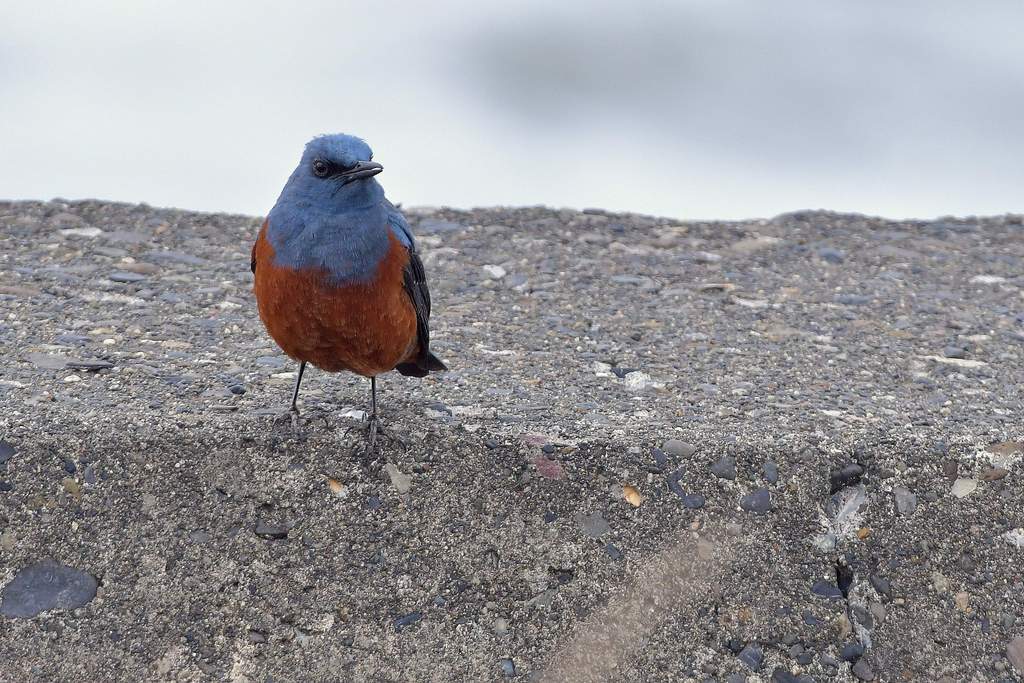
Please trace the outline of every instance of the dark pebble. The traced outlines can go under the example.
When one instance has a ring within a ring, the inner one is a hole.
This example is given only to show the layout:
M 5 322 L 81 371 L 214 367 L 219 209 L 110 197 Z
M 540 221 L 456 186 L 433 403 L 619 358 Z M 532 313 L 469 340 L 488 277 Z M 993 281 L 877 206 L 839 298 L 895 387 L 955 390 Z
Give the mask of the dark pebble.
M 864 646 L 858 643 L 850 643 L 843 646 L 840 656 L 843 661 L 854 663 L 858 661 L 864 654 Z
M 122 283 L 132 283 L 139 282 L 147 278 L 143 275 L 138 273 L 121 271 L 115 271 L 108 274 L 107 277 L 112 281 Z
M 229 388 L 230 392 L 235 395 L 242 395 L 246 393 L 246 389 L 241 385 L 234 385 Z
M 5 481 L 0 481 L 0 492 L 7 492 L 11 491 L 15 488 L 12 483 Z
M 88 359 L 84 360 L 69 360 L 66 364 L 66 368 L 90 371 L 96 371 L 105 369 L 109 369 L 114 367 L 113 363 L 104 360 L 94 359 Z
M 763 469 L 764 477 L 767 482 L 773 484 L 777 482 L 779 477 L 778 465 L 770 461 L 763 464 Z
M 754 491 L 742 497 L 739 502 L 740 507 L 746 511 L 761 514 L 769 512 L 772 508 L 770 492 L 766 489 L 762 488 Z
M 699 509 L 704 507 L 706 503 L 705 497 L 700 494 L 685 494 L 682 498 L 682 502 L 685 507 L 689 509 Z
M 811 592 L 816 595 L 828 599 L 842 599 L 843 595 L 841 591 L 836 585 L 825 580 L 818 580 L 811 586 Z
M 751 644 L 745 647 L 738 655 L 738 659 L 752 671 L 757 671 L 761 668 L 763 661 L 763 652 L 758 646 Z
M 0 441 L 0 466 L 12 458 L 16 451 L 12 445 L 5 441 Z
M 616 561 L 621 561 L 625 555 L 614 545 L 609 542 L 605 547 L 605 551 L 612 559 Z
M 285 539 L 288 535 L 288 530 L 285 526 L 270 524 L 263 521 L 258 521 L 254 529 L 254 533 L 258 536 L 269 539 Z
M 260 644 L 267 642 L 267 634 L 264 632 L 256 630 L 250 630 L 248 633 L 248 638 L 251 643 Z
M 500 663 L 503 675 L 506 677 L 511 678 L 516 675 L 516 668 L 513 660 L 509 659 L 502 659 Z
M 557 520 L 557 516 L 556 513 L 548 511 L 550 512 L 545 513 L 544 518 L 544 523 L 551 523 Z
M 662 450 L 670 456 L 677 458 L 688 458 L 696 452 L 696 446 L 677 439 L 671 439 L 663 443 Z
M 808 666 L 813 662 L 814 658 L 814 653 L 810 651 L 805 651 L 800 654 L 796 657 L 796 661 L 803 666 Z
M 844 262 L 845 258 L 844 253 L 841 251 L 832 247 L 821 247 L 818 251 L 818 256 L 825 261 L 834 264 L 840 264 Z
M 888 598 L 892 598 L 892 591 L 891 582 L 880 575 L 873 574 L 869 576 L 869 580 L 874 589 L 880 594 Z
M 871 296 L 852 294 L 840 294 L 835 297 L 836 303 L 853 306 L 859 306 L 868 304 L 871 300 Z
M 865 681 L 872 681 L 875 677 L 874 671 L 865 659 L 860 659 L 852 668 L 852 673 L 856 676 L 858 680 Z
M 398 631 L 417 622 L 422 618 L 422 614 L 419 612 L 413 612 L 395 620 L 394 623 L 395 630 Z
M 556 447 L 552 444 L 546 444 L 541 447 L 542 452 L 549 455 L 556 453 Z
M 710 470 L 713 475 L 722 479 L 735 480 L 736 476 L 736 464 L 735 459 L 729 456 L 725 456 L 710 466 Z
M 830 494 L 834 494 L 844 488 L 859 483 L 860 480 L 864 473 L 864 468 L 858 464 L 854 463 L 849 463 L 832 472 L 830 478 L 830 483 L 831 489 Z
M 0 605 L 0 614 L 12 618 L 31 618 L 42 612 L 53 609 L 76 609 L 89 603 L 96 596 L 97 580 L 86 572 L 58 564 L 52 560 L 44 560 L 36 564 L 26 567 L 16 574 L 13 580 L 4 588 Z
M 77 468 L 74 462 L 68 459 L 64 459 L 62 465 L 66 473 L 73 474 L 76 472 Z
M 376 510 L 382 507 L 382 502 L 380 498 L 376 495 L 372 495 L 367 498 L 365 505 L 366 509 L 372 510 Z
M 776 668 L 773 672 L 770 681 L 773 683 L 799 683 L 799 679 L 797 677 L 787 670 L 782 668 Z
M 668 462 L 668 458 L 665 452 L 658 448 L 652 448 L 652 455 L 656 464 L 658 468 L 663 468 L 667 466 Z
M 962 359 L 966 358 L 966 350 L 961 347 L 951 345 L 945 347 L 943 350 L 943 355 L 948 358 L 958 359 Z

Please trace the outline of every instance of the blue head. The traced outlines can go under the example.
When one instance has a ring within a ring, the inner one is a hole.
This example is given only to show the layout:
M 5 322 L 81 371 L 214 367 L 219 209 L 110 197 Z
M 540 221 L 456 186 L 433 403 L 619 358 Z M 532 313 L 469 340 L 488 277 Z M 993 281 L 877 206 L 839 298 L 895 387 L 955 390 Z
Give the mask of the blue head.
M 388 249 L 388 218 L 383 189 L 373 177 L 383 170 L 382 165 L 373 161 L 371 148 L 360 138 L 343 134 L 318 136 L 307 144 L 299 164 L 289 178 L 268 218 L 268 238 L 276 251 L 275 263 L 292 268 L 321 268 L 329 272 L 337 284 L 370 279 Z
M 372 177 L 381 172 L 383 167 L 372 160 L 372 150 L 361 138 L 343 134 L 317 136 L 307 144 L 299 164 L 286 183 L 278 202 L 287 201 L 309 202 L 317 208 L 327 211 L 342 211 L 361 208 L 379 202 L 383 197 L 383 190 Z

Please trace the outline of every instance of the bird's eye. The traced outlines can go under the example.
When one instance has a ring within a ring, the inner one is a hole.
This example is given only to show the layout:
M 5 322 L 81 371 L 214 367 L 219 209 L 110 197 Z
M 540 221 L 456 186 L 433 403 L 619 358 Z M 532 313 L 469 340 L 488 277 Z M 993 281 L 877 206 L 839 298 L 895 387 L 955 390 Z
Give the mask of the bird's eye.
M 328 163 L 320 159 L 315 159 L 312 166 L 314 174 L 318 177 L 323 178 L 329 174 L 330 168 Z

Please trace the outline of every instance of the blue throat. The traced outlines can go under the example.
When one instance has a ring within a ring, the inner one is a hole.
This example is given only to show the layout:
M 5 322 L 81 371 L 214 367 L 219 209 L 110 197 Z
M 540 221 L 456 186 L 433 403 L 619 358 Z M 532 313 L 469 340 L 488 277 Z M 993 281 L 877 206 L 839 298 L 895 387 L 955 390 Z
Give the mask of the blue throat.
M 361 283 L 371 280 L 390 249 L 388 218 L 383 189 L 373 178 L 357 180 L 341 187 L 335 181 L 310 178 L 301 163 L 289 180 L 268 217 L 267 237 L 275 251 L 275 265 L 292 269 L 320 268 L 327 272 L 332 284 L 339 285 Z

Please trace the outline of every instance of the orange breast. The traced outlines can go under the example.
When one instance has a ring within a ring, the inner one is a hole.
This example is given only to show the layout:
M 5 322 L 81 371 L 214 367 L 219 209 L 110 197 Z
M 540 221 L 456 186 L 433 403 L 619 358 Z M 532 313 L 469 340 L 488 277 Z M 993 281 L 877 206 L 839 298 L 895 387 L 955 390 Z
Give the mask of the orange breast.
M 403 287 L 403 270 L 408 261 L 408 252 L 393 234 L 389 236 L 391 249 L 381 263 L 375 278 L 364 284 L 332 286 L 323 271 L 316 269 L 293 270 L 273 265 L 274 249 L 265 236 L 267 227 L 265 222 L 254 247 L 255 269 L 254 289 L 260 315 L 270 335 L 286 354 L 299 361 L 306 361 L 326 371 L 348 370 L 366 376 L 372 376 L 392 370 L 398 364 L 411 358 L 417 350 L 415 310 Z

